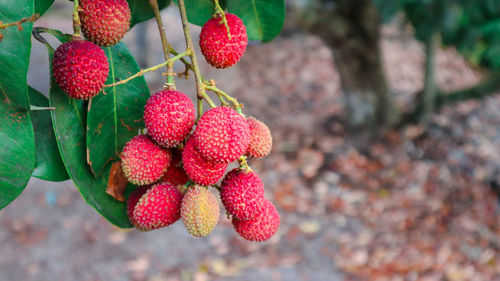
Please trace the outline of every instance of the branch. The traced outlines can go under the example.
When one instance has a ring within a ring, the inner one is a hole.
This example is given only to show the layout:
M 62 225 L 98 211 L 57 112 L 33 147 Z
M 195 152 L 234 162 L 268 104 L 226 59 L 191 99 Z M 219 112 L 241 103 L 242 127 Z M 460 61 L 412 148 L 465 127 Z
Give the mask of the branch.
M 72 35 L 76 38 L 81 38 L 81 22 L 79 16 L 79 9 L 80 9 L 78 0 L 74 0 L 73 13 L 73 27 L 74 35 Z
M 8 23 L 2 23 L 0 20 L 0 29 L 5 29 L 12 26 L 17 26 L 19 30 L 22 30 L 22 28 L 21 24 L 29 21 L 30 22 L 34 22 L 39 18 L 39 14 L 33 14 L 33 15 L 26 17 L 14 22 Z
M 441 108 L 442 106 L 451 104 L 462 101 L 473 99 L 479 99 L 495 94 L 500 88 L 500 73 L 496 73 L 489 76 L 486 80 L 475 86 L 468 88 L 459 90 L 445 94 L 441 94 L 437 96 L 436 101 L 437 108 Z
M 154 66 L 145 69 L 141 69 L 140 71 L 133 75 L 125 79 L 118 82 L 116 82 L 112 84 L 104 85 L 104 87 L 112 87 L 117 85 L 124 84 L 133 79 L 142 76 L 146 73 L 148 72 L 155 71 L 169 64 L 169 63 L 173 63 L 174 61 L 179 60 L 185 56 L 188 56 L 191 52 L 191 50 L 187 50 L 171 58 L 164 62 Z
M 169 50 L 172 48 L 167 39 L 165 29 L 162 21 L 160 12 L 157 0 L 149 0 L 149 3 L 152 7 L 154 11 L 155 17 L 160 35 L 161 39 L 164 56 L 166 61 L 169 59 Z M 167 64 L 167 88 L 171 89 L 175 89 L 175 82 L 173 76 L 174 75 L 173 70 L 173 62 Z

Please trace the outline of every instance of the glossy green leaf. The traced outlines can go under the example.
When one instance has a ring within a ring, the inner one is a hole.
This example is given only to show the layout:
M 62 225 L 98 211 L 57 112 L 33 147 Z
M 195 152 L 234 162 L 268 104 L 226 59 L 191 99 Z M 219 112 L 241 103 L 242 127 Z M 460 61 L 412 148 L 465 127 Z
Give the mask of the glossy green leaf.
M 125 84 L 112 87 L 105 88 L 105 95 L 101 93 L 89 102 L 87 121 L 87 138 L 88 160 L 92 170 L 95 175 L 100 175 L 106 165 L 117 160 L 122 149 L 126 142 L 135 136 L 140 128 L 144 128 L 143 117 L 144 107 L 150 95 L 149 89 L 144 78 L 145 77 L 138 77 Z M 132 55 L 124 43 L 120 43 L 112 47 L 104 48 L 110 67 L 109 75 L 106 84 L 110 84 L 124 79 L 140 71 L 140 69 Z
M 193 24 L 201 26 L 210 19 L 211 19 L 213 14 L 215 10 L 215 6 L 213 0 L 186 0 L 184 1 L 186 8 L 186 12 L 189 22 Z M 173 0 L 177 4 L 177 0 Z M 223 4 L 220 5 L 224 8 Z
M 22 23 L 22 31 L 14 27 L 1 30 L 4 37 L 0 44 L 0 66 L 2 74 L 0 76 L 0 167 L 0 209 L 6 206 L 23 191 L 31 175 L 35 162 L 34 135 L 30 117 L 27 78 L 31 47 L 31 37 L 32 23 Z M 32 15 L 34 11 L 33 0 L 1 0 L 0 5 L 0 22 L 13 22 Z
M 41 16 L 46 12 L 49 7 L 53 4 L 54 0 L 35 0 L 35 13 L 37 13 Z
M 249 40 L 260 40 L 264 42 L 270 41 L 280 33 L 284 25 L 285 15 L 286 12 L 284 0 L 227 0 L 227 8 L 228 12 L 238 15 L 243 21 L 246 27 Z
M 148 0 L 126 0 L 128 1 L 132 16 L 131 19 L 131 27 L 138 23 L 148 20 L 154 17 L 154 13 L 152 8 Z M 158 5 L 160 10 L 166 8 L 170 4 L 170 0 L 158 0 Z
M 112 223 L 122 228 L 131 227 L 126 212 L 126 204 L 116 200 L 106 193 L 107 182 L 111 165 L 107 166 L 100 177 L 95 178 L 90 169 L 87 163 L 86 145 L 85 141 L 86 127 L 87 103 L 82 101 L 71 98 L 62 91 L 54 80 L 51 74 L 51 89 L 49 98 L 50 106 L 55 108 L 55 110 L 51 110 L 51 114 L 59 150 L 64 163 L 70 177 L 78 188 L 81 194 L 90 206 L 97 210 L 102 216 Z M 49 58 L 52 62 L 53 50 L 49 48 Z
M 32 174 L 35 177 L 50 181 L 63 181 L 69 179 L 58 149 L 51 118 L 49 110 L 33 110 L 31 113 L 31 117 L 35 134 L 35 168 Z M 42 94 L 31 87 L 29 87 L 29 96 L 31 105 L 34 105 L 40 107 L 49 107 L 49 100 Z

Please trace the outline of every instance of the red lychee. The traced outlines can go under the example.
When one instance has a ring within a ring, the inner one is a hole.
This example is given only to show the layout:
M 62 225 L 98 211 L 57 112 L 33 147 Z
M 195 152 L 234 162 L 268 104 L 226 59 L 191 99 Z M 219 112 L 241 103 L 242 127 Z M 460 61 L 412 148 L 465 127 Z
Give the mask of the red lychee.
M 148 99 L 144 113 L 144 120 L 149 135 L 159 144 L 165 147 L 174 147 L 180 144 L 190 132 L 195 120 L 195 111 L 194 106 L 190 98 L 182 92 L 178 91 L 165 89 L 156 93 Z
M 272 138 L 271 133 L 268 127 L 262 122 L 252 117 L 248 117 L 247 121 L 249 125 L 251 138 L 249 144 L 246 155 L 250 157 L 257 158 L 261 158 L 266 156 L 270 153 L 272 146 Z
M 262 205 L 264 201 L 264 186 L 262 181 L 254 171 L 249 171 L 237 168 L 229 172 L 224 178 L 221 184 L 221 190 L 220 194 L 222 202 L 229 214 L 240 220 L 245 220 L 252 219 L 262 211 Z
M 204 113 L 198 122 L 194 135 L 196 143 L 196 147 L 203 157 L 210 161 L 227 164 L 235 160 L 246 152 L 250 139 L 250 134 L 249 125 L 243 116 L 233 109 L 226 107 L 215 107 Z
M 252 219 L 243 221 L 233 217 L 232 223 L 234 228 L 239 235 L 245 239 L 251 241 L 263 241 L 267 240 L 273 236 L 276 232 L 279 226 L 280 222 L 280 217 L 274 205 L 269 201 L 265 200 L 263 204 L 263 208 L 262 212 Z
M 209 161 L 202 157 L 200 153 L 197 150 L 195 146 L 193 137 L 189 137 L 183 150 L 182 155 L 183 166 L 186 173 L 191 180 L 196 183 L 202 185 L 211 185 L 216 183 L 223 175 L 227 166 L 226 164 L 220 164 Z
M 162 180 L 162 181 L 166 181 L 171 183 L 175 185 L 183 185 L 187 183 L 189 179 L 184 170 L 182 166 L 182 152 L 178 149 L 173 149 L 172 152 L 172 159 L 168 169 L 167 170 L 164 174 Z
M 63 91 L 71 97 L 86 100 L 92 98 L 101 91 L 108 76 L 109 66 L 107 58 L 103 50 L 92 42 L 80 40 L 75 40 L 61 44 L 56 50 L 52 63 L 52 71 L 56 82 Z
M 181 204 L 183 195 L 181 193 L 175 186 L 169 183 L 163 182 L 151 186 L 139 199 L 133 208 L 131 221 L 137 229 L 144 231 L 148 231 L 168 226 L 177 221 L 180 217 Z M 133 202 L 134 201 L 129 199 L 131 205 Z M 130 205 L 129 209 L 132 209 Z
M 141 186 L 139 187 L 133 191 L 131 193 L 127 201 L 127 214 L 131 223 L 135 226 L 136 223 L 133 217 L 133 212 L 136 205 L 139 200 L 144 194 L 151 186 Z
M 248 43 L 246 28 L 242 20 L 233 14 L 227 13 L 225 15 L 230 32 L 231 38 L 230 40 L 226 26 L 223 22 L 221 16 L 216 16 L 205 23 L 202 28 L 200 35 L 200 47 L 201 51 L 208 63 L 217 68 L 227 68 L 237 63 L 245 51 Z
M 207 188 L 199 186 L 194 186 L 189 188 L 184 196 L 181 207 L 181 215 L 182 221 L 185 227 L 190 234 L 197 237 L 201 237 L 206 236 L 213 231 L 219 219 L 219 206 L 216 198 Z
M 158 146 L 147 135 L 138 135 L 128 142 L 123 149 L 120 155 L 122 162 L 122 169 L 128 181 L 136 185 L 144 185 L 151 184 L 159 180 L 169 166 L 171 158 L 171 152 Z
M 127 0 L 80 0 L 79 5 L 80 8 L 79 15 L 81 22 L 82 31 L 86 38 L 100 46 L 107 47 L 117 44 L 124 36 L 128 30 L 130 25 L 131 14 Z

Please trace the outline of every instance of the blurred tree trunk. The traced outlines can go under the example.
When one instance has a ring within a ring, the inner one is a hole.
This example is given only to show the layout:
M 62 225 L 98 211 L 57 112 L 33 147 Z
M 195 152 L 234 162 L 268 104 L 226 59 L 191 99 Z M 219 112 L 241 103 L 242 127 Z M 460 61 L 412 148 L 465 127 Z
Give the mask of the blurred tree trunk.
M 331 48 L 334 58 L 335 66 L 339 72 L 342 90 L 345 96 L 345 104 L 346 122 L 351 131 L 356 134 L 375 134 L 385 127 L 391 124 L 394 119 L 392 102 L 384 72 L 379 45 L 380 33 L 380 21 L 378 12 L 371 0 L 340 0 L 330 1 L 322 0 L 309 30 L 316 34 Z

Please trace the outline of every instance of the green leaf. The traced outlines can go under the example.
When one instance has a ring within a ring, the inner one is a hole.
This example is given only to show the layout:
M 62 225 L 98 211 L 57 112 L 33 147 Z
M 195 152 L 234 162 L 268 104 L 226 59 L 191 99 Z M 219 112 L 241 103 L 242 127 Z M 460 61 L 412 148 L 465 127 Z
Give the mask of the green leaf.
M 35 134 L 35 168 L 32 174 L 35 177 L 50 181 L 63 181 L 69 179 L 69 177 L 67 173 L 58 150 L 57 144 L 52 125 L 52 122 L 49 110 L 35 110 L 31 112 L 31 117 Z M 49 100 L 42 94 L 31 87 L 29 87 L 29 96 L 31 105 L 42 107 L 49 107 Z
M 31 47 L 31 37 L 32 23 L 27 22 L 22 24 L 23 29 L 21 31 L 14 27 L 1 30 L 4 37 L 0 44 L 0 64 L 1 68 L 0 83 L 0 199 L 0 209 L 4 208 L 23 191 L 31 175 L 35 162 L 34 135 L 30 117 L 27 78 Z M 5 23 L 17 21 L 33 14 L 34 10 L 33 0 L 1 0 L 0 5 L 0 21 Z
M 280 33 L 284 25 L 285 15 L 286 12 L 284 0 L 227 0 L 227 8 L 228 12 L 235 14 L 242 19 L 246 27 L 249 40 L 260 40 L 264 42 L 270 41 Z
M 138 77 L 125 84 L 112 87 L 105 88 L 105 95 L 101 93 L 89 102 L 87 121 L 87 139 L 88 161 L 94 174 L 99 175 L 108 163 L 114 162 L 118 157 L 124 145 L 137 134 L 140 128 L 144 128 L 143 117 L 144 107 L 150 95 L 149 89 L 144 78 L 145 77 Z M 104 48 L 110 67 L 109 75 L 106 84 L 110 84 L 124 79 L 140 71 L 140 69 L 132 55 L 124 43 L 120 43 L 112 47 Z
M 186 12 L 188 19 L 190 23 L 201 26 L 205 23 L 211 18 L 215 11 L 215 6 L 213 0 L 187 0 L 184 1 L 186 8 Z M 173 0 L 177 4 L 177 0 Z M 225 7 L 221 4 L 222 8 Z
M 130 27 L 132 28 L 135 24 L 148 20 L 154 17 L 154 13 L 152 8 L 148 0 L 127 0 L 132 14 Z M 160 10 L 166 8 L 170 4 L 171 0 L 158 0 L 158 5 Z
M 53 4 L 54 0 L 35 0 L 35 13 L 37 13 L 41 16 L 45 13 L 48 8 Z
M 64 163 L 70 177 L 78 188 L 81 194 L 90 206 L 97 210 L 102 216 L 112 223 L 119 227 L 126 228 L 131 226 L 126 213 L 126 206 L 125 202 L 119 202 L 106 193 L 107 182 L 111 165 L 107 166 L 98 178 L 94 177 L 87 163 L 86 146 L 85 142 L 87 103 L 80 100 L 72 99 L 61 90 L 51 74 L 51 88 L 49 96 L 50 106 L 57 108 L 51 111 L 52 120 L 59 150 Z M 49 60 L 52 61 L 53 55 L 53 50 L 49 47 Z

